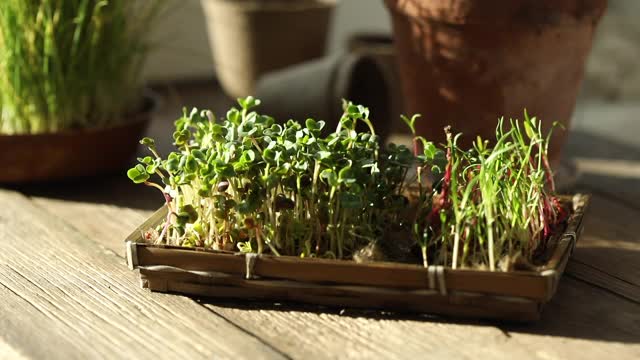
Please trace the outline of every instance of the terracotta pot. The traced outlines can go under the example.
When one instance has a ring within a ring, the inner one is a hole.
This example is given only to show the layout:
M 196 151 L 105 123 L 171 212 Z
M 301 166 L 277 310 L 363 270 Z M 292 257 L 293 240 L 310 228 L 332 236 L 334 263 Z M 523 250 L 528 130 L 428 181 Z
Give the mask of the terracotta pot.
M 202 4 L 207 18 L 216 72 L 222 86 L 227 94 L 234 97 L 242 97 L 253 94 L 255 83 L 261 74 L 322 56 L 325 51 L 329 24 L 332 11 L 337 0 L 203 0 Z
M 335 129 L 343 112 L 341 99 L 347 99 L 370 108 L 372 121 L 379 135 L 384 138 L 389 127 L 390 107 L 386 73 L 377 60 L 370 55 L 358 52 L 354 53 L 339 54 L 300 64 L 281 70 L 269 73 L 262 77 L 258 83 L 255 96 L 263 101 L 259 111 L 270 115 L 282 122 L 291 119 L 302 121 L 309 117 L 326 121 L 326 129 Z
M 124 169 L 136 152 L 141 139 L 151 118 L 152 113 L 157 101 L 151 97 L 147 97 L 141 111 L 128 117 L 127 121 L 119 125 L 107 128 L 98 128 L 29 135 L 0 135 L 0 162 L 2 166 L 0 173 L 0 183 L 21 183 L 57 180 L 75 177 L 98 175 Z
M 586 59 L 590 51 L 595 29 L 607 6 L 606 0 L 385 0 L 391 14 L 405 101 L 408 113 L 421 113 L 424 120 L 417 125 L 422 134 L 438 141 L 444 141 L 443 128 L 450 123 L 455 131 L 464 133 L 467 147 L 477 134 L 489 139 L 495 138 L 495 127 L 499 116 L 522 118 L 524 109 L 541 119 L 547 128 L 556 120 L 568 129 L 583 76 Z M 568 131 L 558 130 L 552 140 L 550 154 L 553 162 L 557 162 Z

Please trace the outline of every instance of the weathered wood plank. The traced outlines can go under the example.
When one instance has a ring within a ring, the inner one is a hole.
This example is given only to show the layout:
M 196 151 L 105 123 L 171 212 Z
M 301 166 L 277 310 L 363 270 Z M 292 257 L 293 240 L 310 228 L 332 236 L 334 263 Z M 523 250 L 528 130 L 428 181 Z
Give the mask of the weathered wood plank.
M 5 342 L 1 339 L 0 340 L 0 360 L 23 360 L 27 358 L 23 356 L 23 355 L 19 353 Z
M 136 276 L 125 267 L 120 258 L 102 249 L 63 222 L 35 206 L 26 198 L 15 192 L 0 190 L 0 239 L 0 295 L 4 305 L 0 307 L 0 336 L 6 343 L 27 356 L 38 358 L 156 358 L 160 357 L 201 358 L 221 357 L 226 358 L 282 358 L 281 354 L 212 312 L 185 297 L 153 294 L 140 289 Z M 116 228 L 115 223 L 107 227 Z M 83 216 L 92 217 L 90 212 Z

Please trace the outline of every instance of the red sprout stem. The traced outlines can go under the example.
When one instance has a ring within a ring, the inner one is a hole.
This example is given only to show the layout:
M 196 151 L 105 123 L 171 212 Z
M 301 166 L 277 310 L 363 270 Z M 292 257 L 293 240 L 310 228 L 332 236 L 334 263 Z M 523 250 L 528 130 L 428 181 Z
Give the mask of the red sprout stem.
M 543 165 L 545 169 L 546 179 L 547 177 L 547 183 L 549 184 L 551 192 L 554 193 L 556 192 L 555 182 L 553 177 L 553 173 L 550 166 L 547 156 L 543 156 Z
M 170 224 L 172 212 L 171 201 L 173 200 L 171 196 L 164 192 L 163 193 L 167 207 L 167 216 L 165 220 L 165 224 L 161 233 L 159 237 L 160 242 L 168 232 L 168 229 Z

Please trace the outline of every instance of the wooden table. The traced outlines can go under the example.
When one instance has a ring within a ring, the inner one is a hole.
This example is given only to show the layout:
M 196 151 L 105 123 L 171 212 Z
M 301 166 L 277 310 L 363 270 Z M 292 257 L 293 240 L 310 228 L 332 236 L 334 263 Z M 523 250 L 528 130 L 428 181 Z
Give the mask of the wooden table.
M 640 146 L 634 147 L 634 136 L 640 135 L 636 104 L 629 107 L 580 104 L 576 131 L 572 131 L 567 153 L 582 171 L 577 189 L 595 194 L 586 221 L 586 228 L 556 295 L 544 312 L 541 322 L 525 325 L 483 322 L 463 322 L 418 315 L 405 315 L 277 304 L 234 303 L 154 293 L 141 289 L 136 274 L 125 267 L 123 238 L 163 202 L 155 190 L 130 184 L 123 174 L 75 182 L 0 189 L 0 358 L 45 358 L 58 359 L 115 358 L 207 358 L 407 358 L 449 356 L 456 358 L 527 359 L 577 358 L 582 359 L 640 359 L 640 185 Z M 180 114 L 180 104 L 211 105 L 220 113 L 230 104 L 213 84 L 204 84 L 171 90 L 149 133 L 166 141 L 171 121 Z M 159 146 L 166 151 L 168 142 Z

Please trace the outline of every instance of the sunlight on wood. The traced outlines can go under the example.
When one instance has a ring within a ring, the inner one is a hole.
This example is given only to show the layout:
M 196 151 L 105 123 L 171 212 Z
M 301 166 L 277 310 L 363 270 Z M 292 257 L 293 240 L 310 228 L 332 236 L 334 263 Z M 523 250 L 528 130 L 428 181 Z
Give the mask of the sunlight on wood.
M 19 353 L 9 345 L 2 340 L 2 338 L 0 338 L 0 360 L 10 360 L 8 359 L 15 360 L 19 360 L 28 359 Z

